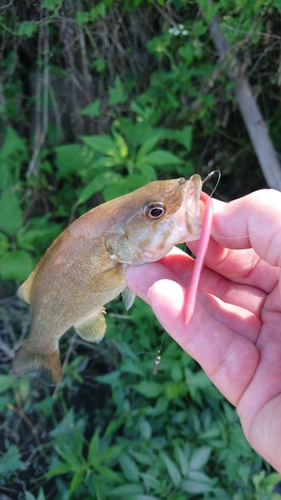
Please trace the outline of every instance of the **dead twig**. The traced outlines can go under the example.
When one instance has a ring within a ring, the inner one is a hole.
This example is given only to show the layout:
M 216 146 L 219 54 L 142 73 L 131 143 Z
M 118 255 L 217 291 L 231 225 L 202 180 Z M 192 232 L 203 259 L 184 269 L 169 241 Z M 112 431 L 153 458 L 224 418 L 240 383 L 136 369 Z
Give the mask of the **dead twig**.
M 246 77 L 241 70 L 241 67 L 236 58 L 231 53 L 230 47 L 225 37 L 220 30 L 219 19 L 216 15 L 208 24 L 212 40 L 220 58 L 228 61 L 226 72 L 228 76 L 235 84 L 234 92 L 244 123 L 249 135 L 260 165 L 262 171 L 268 186 L 281 191 L 281 167 L 271 140 L 268 133 L 266 125 L 260 110 L 255 100 Z

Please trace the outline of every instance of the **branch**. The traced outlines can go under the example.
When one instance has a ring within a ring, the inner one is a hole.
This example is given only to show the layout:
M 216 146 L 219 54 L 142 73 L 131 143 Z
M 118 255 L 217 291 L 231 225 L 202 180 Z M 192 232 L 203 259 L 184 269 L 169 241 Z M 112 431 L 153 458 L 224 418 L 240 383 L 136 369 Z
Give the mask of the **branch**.
M 216 15 L 208 24 L 213 43 L 218 53 L 220 58 L 224 58 L 228 55 L 229 63 L 229 68 L 226 72 L 228 76 L 235 84 L 234 92 L 245 125 L 249 135 L 265 179 L 269 187 L 274 188 L 281 191 L 281 167 L 271 140 L 268 133 L 267 128 L 258 105 L 255 101 L 249 84 L 246 78 L 242 73 L 241 68 L 236 58 L 230 55 L 230 47 L 225 37 L 220 30 L 219 19 Z

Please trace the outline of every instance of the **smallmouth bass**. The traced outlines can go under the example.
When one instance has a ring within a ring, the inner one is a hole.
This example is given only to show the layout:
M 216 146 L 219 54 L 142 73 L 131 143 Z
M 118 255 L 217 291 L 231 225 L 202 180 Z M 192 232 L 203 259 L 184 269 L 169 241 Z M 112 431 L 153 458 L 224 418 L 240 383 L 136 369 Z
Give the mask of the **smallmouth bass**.
M 28 278 L 20 287 L 18 291 L 19 297 L 31 305 L 32 317 L 29 336 L 23 342 L 12 363 L 12 374 L 20 376 L 31 375 L 38 376 L 49 385 L 57 384 L 61 376 L 61 366 L 59 350 L 59 339 L 69 328 L 74 327 L 81 337 L 90 342 L 100 342 L 105 333 L 106 326 L 104 305 L 121 293 L 126 309 L 130 308 L 134 300 L 134 294 L 126 287 L 125 274 L 127 265 L 138 265 L 159 260 L 169 252 L 175 244 L 199 239 L 202 228 L 202 215 L 203 205 L 200 201 L 202 182 L 199 175 L 194 175 L 188 180 L 181 178 L 174 180 L 154 181 L 128 194 L 97 206 L 80 217 L 67 227 L 53 242 Z

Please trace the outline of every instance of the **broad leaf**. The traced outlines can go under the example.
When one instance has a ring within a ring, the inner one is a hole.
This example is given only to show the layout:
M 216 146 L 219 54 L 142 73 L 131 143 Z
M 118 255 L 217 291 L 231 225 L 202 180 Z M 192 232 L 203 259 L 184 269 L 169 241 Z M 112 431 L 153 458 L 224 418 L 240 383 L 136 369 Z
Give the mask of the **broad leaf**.
M 88 147 L 97 152 L 110 156 L 115 156 L 116 154 L 116 147 L 114 142 L 110 136 L 106 134 L 100 136 L 98 135 L 84 136 L 80 136 L 80 138 Z
M 166 453 L 160 451 L 160 455 L 166 467 L 166 468 L 171 480 L 175 486 L 179 487 L 181 482 L 181 475 L 178 467 L 170 458 Z
M 8 473 L 15 470 L 20 469 L 22 469 L 21 470 L 25 468 L 24 464 L 19 458 L 19 451 L 17 446 L 15 445 L 11 445 L 8 450 L 0 459 L 0 476 L 4 476 Z
M 0 212 L 1 216 L 0 219 L 0 230 L 9 235 L 14 235 L 19 228 L 22 224 L 22 212 L 19 201 L 17 197 L 14 193 L 12 188 L 7 188 L 2 194 L 0 198 Z
M 23 250 L 15 250 L 3 254 L 0 258 L 0 275 L 2 279 L 15 279 L 19 281 L 24 281 L 28 277 L 32 270 L 34 266 L 33 261 L 29 253 Z
M 144 162 L 154 166 L 170 165 L 182 163 L 184 162 L 181 159 L 174 155 L 166 151 L 162 150 L 158 149 L 160 150 L 156 150 L 145 156 L 144 156 L 143 160 Z
M 99 116 L 100 114 L 100 101 L 101 100 L 97 99 L 91 103 L 80 111 L 81 116 L 82 115 Z
M 164 389 L 162 384 L 154 382 L 144 381 L 140 382 L 140 383 L 133 386 L 136 391 L 148 398 L 153 398 L 157 397 L 161 394 L 162 394 Z
M 81 192 L 76 203 L 76 205 L 83 203 L 88 200 L 91 196 L 97 192 L 102 191 L 107 185 L 111 185 L 123 178 L 119 174 L 109 171 L 95 177 Z

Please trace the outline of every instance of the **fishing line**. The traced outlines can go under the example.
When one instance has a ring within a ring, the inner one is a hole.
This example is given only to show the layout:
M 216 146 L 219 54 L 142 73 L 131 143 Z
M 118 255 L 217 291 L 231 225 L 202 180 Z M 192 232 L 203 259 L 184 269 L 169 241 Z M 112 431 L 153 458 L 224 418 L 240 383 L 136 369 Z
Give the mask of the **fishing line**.
M 160 363 L 161 359 L 160 353 L 161 353 L 163 343 L 164 339 L 164 337 L 166 333 L 167 332 L 163 331 L 162 337 L 160 345 L 160 349 L 157 352 L 157 354 L 154 361 L 154 364 L 152 372 L 153 375 L 156 375 L 158 371 L 158 367 Z
M 160 345 L 160 347 L 157 352 L 154 362 L 152 373 L 154 375 L 156 375 L 158 371 L 158 367 L 160 363 L 161 359 L 161 353 L 165 335 L 167 331 L 163 331 L 161 340 Z M 140 351 L 133 356 L 136 357 L 137 357 L 143 354 L 153 354 L 152 352 L 148 351 Z
M 202 182 L 202 185 L 204 185 L 206 181 L 208 181 L 213 175 L 217 173 L 218 174 L 218 178 L 214 188 L 209 196 L 210 198 L 212 197 L 214 193 L 217 188 L 221 178 L 221 172 L 218 170 L 214 170 L 209 173 Z
M 269 232 L 275 229 L 279 229 L 280 228 L 280 224 L 276 224 L 266 229 L 259 231 L 249 232 L 246 234 L 242 236 L 222 236 L 218 234 L 214 233 L 210 236 L 216 236 L 224 240 L 231 240 L 229 241 L 235 240 L 244 239 L 248 237 L 261 235 Z M 242 248 L 245 249 L 247 248 Z

